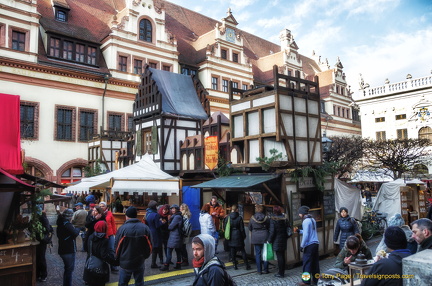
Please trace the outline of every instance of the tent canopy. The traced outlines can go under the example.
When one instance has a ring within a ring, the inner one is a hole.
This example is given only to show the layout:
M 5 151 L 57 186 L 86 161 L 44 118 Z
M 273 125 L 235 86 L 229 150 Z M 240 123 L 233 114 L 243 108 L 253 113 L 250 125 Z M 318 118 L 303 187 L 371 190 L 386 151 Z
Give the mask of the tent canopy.
M 425 183 L 417 179 L 409 181 L 406 181 L 402 179 L 397 179 L 397 180 L 390 182 L 382 184 L 382 185 L 378 192 L 373 209 L 378 211 L 387 213 L 387 217 L 390 218 L 395 214 L 401 212 L 400 189 L 401 186 L 405 186 L 411 184 L 425 184 Z
M 89 178 L 85 178 L 79 183 L 65 189 L 66 192 L 78 193 L 87 193 L 91 190 L 112 187 L 112 191 L 121 193 L 128 192 L 141 192 L 156 193 L 160 194 L 165 193 L 169 195 L 179 192 L 179 179 L 170 175 L 159 169 L 148 154 L 146 153 L 138 163 L 104 174 Z
M 335 211 L 338 212 L 341 207 L 346 207 L 348 210 L 350 216 L 360 220 L 362 219 L 361 206 L 361 191 L 357 188 L 335 178 Z

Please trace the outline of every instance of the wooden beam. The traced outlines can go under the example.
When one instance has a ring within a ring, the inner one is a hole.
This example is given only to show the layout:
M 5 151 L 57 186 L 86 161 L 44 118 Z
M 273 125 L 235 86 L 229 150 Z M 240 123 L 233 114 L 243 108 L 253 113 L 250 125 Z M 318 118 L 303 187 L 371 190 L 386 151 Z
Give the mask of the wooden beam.
M 282 202 L 281 201 L 274 193 L 266 184 L 267 183 L 263 183 L 264 188 L 268 191 L 275 200 L 281 205 L 282 205 Z

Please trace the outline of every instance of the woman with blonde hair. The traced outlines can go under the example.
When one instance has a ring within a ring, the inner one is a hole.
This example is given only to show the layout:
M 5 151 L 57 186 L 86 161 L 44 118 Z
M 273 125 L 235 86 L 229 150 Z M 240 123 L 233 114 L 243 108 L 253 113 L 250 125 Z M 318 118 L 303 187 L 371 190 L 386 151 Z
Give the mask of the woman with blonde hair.
M 187 251 L 186 244 L 189 243 L 189 236 L 185 236 L 183 239 L 183 244 L 181 250 L 182 260 L 182 264 L 183 266 L 187 266 L 189 265 L 188 260 L 188 255 Z M 180 206 L 180 210 L 183 217 L 183 222 L 188 221 L 189 221 L 192 216 L 192 215 L 187 204 L 186 203 L 182 203 Z

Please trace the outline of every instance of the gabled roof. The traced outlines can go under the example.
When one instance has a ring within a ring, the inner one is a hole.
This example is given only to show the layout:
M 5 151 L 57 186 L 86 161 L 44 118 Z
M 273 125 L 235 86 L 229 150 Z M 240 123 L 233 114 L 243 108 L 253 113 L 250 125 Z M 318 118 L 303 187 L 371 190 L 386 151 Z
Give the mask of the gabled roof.
M 189 76 L 151 68 L 148 68 L 152 74 L 151 78 L 156 82 L 158 89 L 162 96 L 162 113 L 172 115 L 205 120 L 209 118 L 203 107 L 199 99 L 191 77 Z

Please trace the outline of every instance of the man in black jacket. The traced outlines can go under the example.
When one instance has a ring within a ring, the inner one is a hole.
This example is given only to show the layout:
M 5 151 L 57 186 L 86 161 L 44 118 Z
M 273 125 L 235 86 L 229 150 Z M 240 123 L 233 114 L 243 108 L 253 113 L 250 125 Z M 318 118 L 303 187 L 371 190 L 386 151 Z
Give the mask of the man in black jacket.
M 362 286 L 382 285 L 401 286 L 403 285 L 402 272 L 402 259 L 412 254 L 407 248 L 407 241 L 405 233 L 399 226 L 391 226 L 386 229 L 384 236 L 384 241 L 387 247 L 387 249 L 390 253 L 387 258 L 381 259 L 374 264 L 362 282 Z
M 150 255 L 152 248 L 150 228 L 137 219 L 137 209 L 131 205 L 126 212 L 126 221 L 118 230 L 116 234 L 115 241 L 116 257 L 119 262 L 121 268 L 119 274 L 119 286 L 127 286 L 132 275 L 134 276 L 136 286 L 144 286 L 144 262 Z
M 412 229 L 412 237 L 419 245 L 418 251 L 420 252 L 421 251 L 427 249 L 432 249 L 432 221 L 429 219 L 425 218 L 421 218 L 411 223 Z

